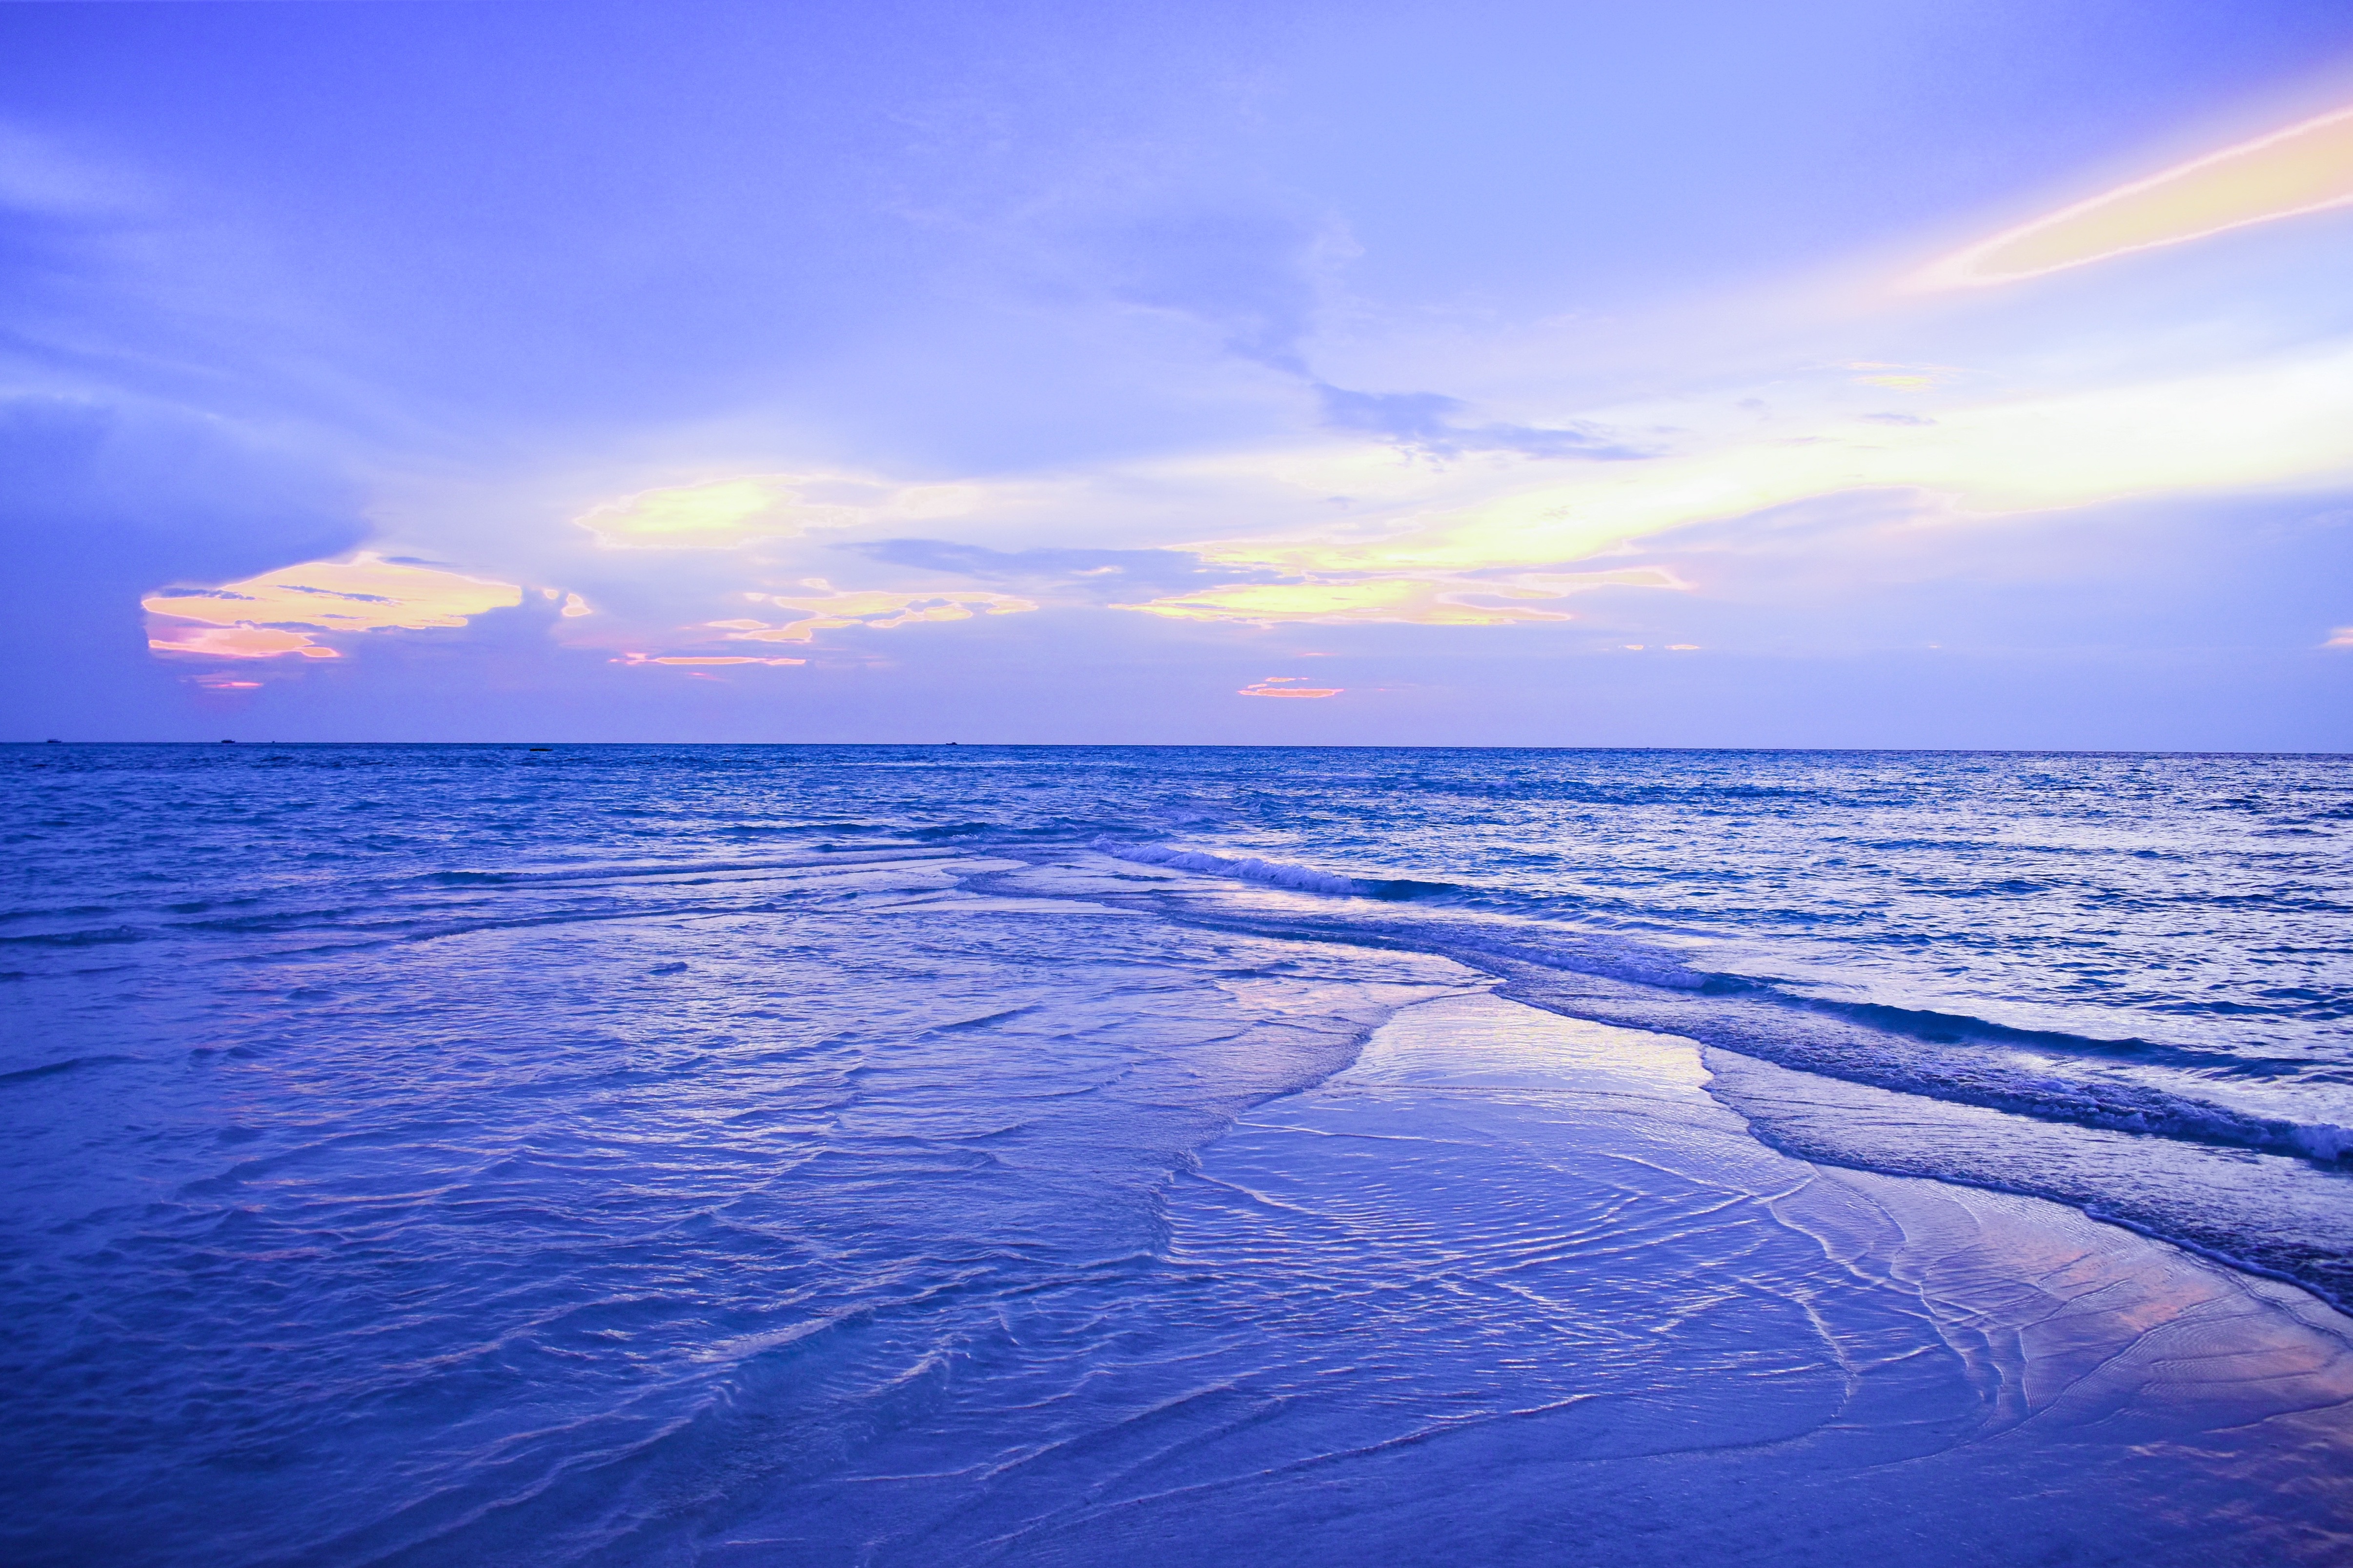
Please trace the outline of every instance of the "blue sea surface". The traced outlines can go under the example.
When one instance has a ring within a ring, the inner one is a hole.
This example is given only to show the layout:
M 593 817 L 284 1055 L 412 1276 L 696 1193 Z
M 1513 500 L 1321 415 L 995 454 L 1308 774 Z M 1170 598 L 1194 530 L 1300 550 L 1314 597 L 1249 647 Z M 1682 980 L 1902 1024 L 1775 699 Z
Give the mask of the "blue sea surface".
M 2311 756 L 1155 748 L 47 745 L 0 748 L 8 853 L 0 917 L 0 1271 L 9 1442 L 0 1550 L 23 1563 L 2353 1563 L 2353 758 Z

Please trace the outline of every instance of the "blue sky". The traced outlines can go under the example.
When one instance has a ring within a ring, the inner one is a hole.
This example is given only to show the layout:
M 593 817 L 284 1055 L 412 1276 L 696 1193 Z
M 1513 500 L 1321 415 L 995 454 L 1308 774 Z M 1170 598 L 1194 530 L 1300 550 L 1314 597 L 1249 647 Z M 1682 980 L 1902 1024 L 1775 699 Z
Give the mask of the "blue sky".
M 0 7 L 1 630 L 10 738 L 883 740 L 2346 748 L 2353 738 L 2353 15 L 2338 5 L 1880 4 L 1757 5 L 15 5 Z

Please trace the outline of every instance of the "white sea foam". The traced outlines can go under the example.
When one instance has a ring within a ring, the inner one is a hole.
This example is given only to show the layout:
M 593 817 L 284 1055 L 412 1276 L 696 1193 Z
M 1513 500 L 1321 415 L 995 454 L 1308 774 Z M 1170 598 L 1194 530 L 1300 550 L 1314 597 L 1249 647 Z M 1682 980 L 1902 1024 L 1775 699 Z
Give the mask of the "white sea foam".
M 2294 1127 L 2292 1136 L 2301 1151 L 2313 1158 L 2327 1161 L 2344 1161 L 2353 1158 L 2353 1129 L 2332 1122 Z
M 1118 858 L 1208 876 L 1225 878 L 1293 890 L 1344 897 L 1369 896 L 1370 887 L 1365 882 L 1305 867 L 1250 858 L 1230 858 L 1161 846 L 1128 844 L 1100 837 L 1094 847 Z

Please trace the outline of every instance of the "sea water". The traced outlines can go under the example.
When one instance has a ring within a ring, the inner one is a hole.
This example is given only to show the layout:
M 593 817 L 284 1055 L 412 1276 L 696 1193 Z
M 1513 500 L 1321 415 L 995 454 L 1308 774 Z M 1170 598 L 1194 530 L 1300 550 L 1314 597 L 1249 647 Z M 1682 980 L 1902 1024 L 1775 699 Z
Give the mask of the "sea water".
M 51 1563 L 2338 1563 L 2353 1559 L 2353 763 L 2332 757 L 965 747 L 83 746 L 7 747 L 0 1106 L 8 1560 Z

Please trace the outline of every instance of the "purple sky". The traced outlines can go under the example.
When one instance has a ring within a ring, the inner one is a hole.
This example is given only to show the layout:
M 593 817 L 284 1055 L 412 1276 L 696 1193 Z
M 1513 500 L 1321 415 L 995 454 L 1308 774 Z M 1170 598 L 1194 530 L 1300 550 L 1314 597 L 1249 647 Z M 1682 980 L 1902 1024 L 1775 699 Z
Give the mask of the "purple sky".
M 606 5 L 17 4 L 0 8 L 0 450 L 7 739 L 491 739 L 2008 746 L 2346 750 L 2353 738 L 2353 13 L 2340 4 L 1311 5 Z

